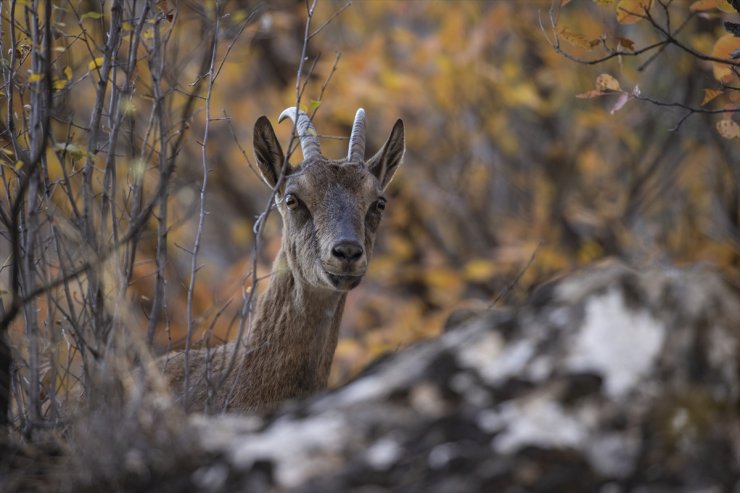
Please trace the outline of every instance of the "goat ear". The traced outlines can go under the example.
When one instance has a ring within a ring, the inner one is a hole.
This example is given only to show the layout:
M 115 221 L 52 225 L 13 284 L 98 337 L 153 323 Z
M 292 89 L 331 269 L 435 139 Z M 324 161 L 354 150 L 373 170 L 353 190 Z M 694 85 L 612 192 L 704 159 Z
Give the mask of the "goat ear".
M 272 126 L 266 116 L 262 116 L 255 122 L 253 140 L 255 155 L 262 178 L 271 188 L 275 187 L 278 181 L 284 161 L 284 154 L 275 134 Z
M 393 177 L 399 165 L 401 164 L 405 150 L 405 146 L 404 125 L 402 120 L 398 119 L 393 128 L 388 139 L 384 145 L 367 163 L 368 168 L 379 180 L 384 190 Z

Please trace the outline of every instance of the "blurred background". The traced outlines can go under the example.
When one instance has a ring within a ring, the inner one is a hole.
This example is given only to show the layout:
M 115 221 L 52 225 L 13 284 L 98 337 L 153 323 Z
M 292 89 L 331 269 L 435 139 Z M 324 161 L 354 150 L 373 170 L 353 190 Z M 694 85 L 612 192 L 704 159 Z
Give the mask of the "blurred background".
M 718 116 L 694 115 L 671 132 L 685 112 L 632 100 L 616 114 L 608 113 L 616 98 L 578 99 L 574 96 L 592 89 L 597 75 L 608 72 L 629 89 L 637 84 L 646 96 L 698 106 L 712 80 L 711 67 L 670 46 L 641 71 L 637 69 L 648 58 L 619 57 L 594 67 L 573 63 L 554 51 L 540 27 L 540 15 L 549 36 L 548 1 L 354 1 L 311 39 L 308 56 L 317 61 L 302 103 L 311 110 L 341 53 L 314 120 L 322 136 L 322 148 L 328 157 L 344 156 L 355 108 L 365 107 L 368 117 L 368 154 L 383 144 L 396 118 L 404 118 L 407 130 L 406 162 L 390 187 L 390 199 L 368 277 L 350 296 L 335 361 L 333 382 L 344 381 L 378 354 L 438 333 L 452 308 L 516 302 L 536 284 L 560 272 L 616 255 L 638 265 L 707 261 L 727 269 L 738 268 L 738 242 L 740 154 L 737 140 L 724 140 L 713 127 Z M 260 114 L 270 117 L 284 143 L 289 139 L 290 123 L 276 125 L 277 114 L 295 101 L 295 79 L 306 15 L 304 2 L 234 4 L 255 20 L 232 50 L 216 88 L 214 106 L 227 111 L 236 135 L 251 160 L 251 126 Z M 206 244 L 200 290 L 203 308 L 234 295 L 235 283 L 223 283 L 225 277 L 237 280 L 248 270 L 254 219 L 262 210 L 269 191 L 255 175 L 224 124 L 213 125 Z M 561 9 L 559 24 L 589 39 L 624 37 L 643 47 L 660 39 L 647 25 L 617 23 L 613 6 L 575 0 Z M 171 241 L 188 243 L 193 235 L 193 221 L 186 221 L 200 176 L 196 158 L 179 160 L 180 187 L 175 214 L 183 214 L 183 225 L 172 232 Z M 717 15 L 694 19 L 682 34 L 693 45 L 708 52 L 722 29 Z M 279 245 L 279 216 L 273 214 L 266 230 L 266 243 L 260 259 L 265 272 Z M 345 1 L 319 2 L 312 25 L 320 26 L 345 6 Z M 596 58 L 605 52 L 561 40 L 563 49 L 581 58 Z M 689 14 L 684 4 L 675 7 L 675 24 Z M 182 296 L 172 296 L 171 309 Z
M 363 0 L 351 2 L 320 0 L 315 11 L 303 77 L 308 81 L 300 104 L 316 112 L 314 121 L 327 158 L 344 156 L 355 110 L 364 106 L 368 120 L 368 156 L 381 147 L 396 118 L 403 118 L 408 132 L 405 162 L 388 190 L 389 201 L 368 276 L 349 296 L 332 374 L 332 384 L 343 383 L 378 355 L 440 333 L 449 314 L 457 308 L 500 306 L 519 302 L 535 285 L 557 274 L 610 257 L 620 257 L 635 266 L 708 262 L 734 275 L 740 265 L 740 139 L 724 139 L 714 127 L 721 115 L 695 114 L 684 120 L 685 110 L 632 100 L 611 115 L 618 94 L 589 99 L 575 97 L 594 89 L 597 75 L 608 72 L 628 92 L 638 84 L 643 97 L 701 107 L 705 89 L 718 86 L 710 65 L 673 46 L 635 58 L 627 53 L 662 39 L 646 22 L 618 23 L 613 2 L 554 2 L 562 51 L 586 60 L 606 55 L 600 40 L 613 47 L 619 42 L 626 53 L 595 65 L 576 63 L 553 50 L 548 1 L 427 1 Z M 225 2 L 219 27 L 217 60 L 225 60 L 213 87 L 207 154 L 209 172 L 205 200 L 206 214 L 193 301 L 195 338 L 232 339 L 244 291 L 251 283 L 255 221 L 265 208 L 270 192 L 254 172 L 252 126 L 260 115 L 268 115 L 285 147 L 292 125 L 276 123 L 278 114 L 296 101 L 296 79 L 307 14 L 303 0 L 241 1 Z M 202 179 L 201 147 L 205 124 L 204 101 L 199 99 L 188 122 L 169 191 L 165 307 L 154 338 L 157 351 L 181 347 L 187 330 L 187 291 Z M 171 25 L 163 24 L 168 39 L 164 80 L 169 115 L 179 115 L 186 92 L 202 74 L 201 60 L 214 25 L 213 2 L 164 2 L 158 8 L 175 16 Z M 54 97 L 59 113 L 87 118 L 94 103 L 95 78 L 89 48 L 71 42 L 54 65 L 57 73 L 71 69 L 68 86 Z M 719 11 L 691 12 L 683 2 L 673 2 L 667 10 L 653 9 L 662 22 L 669 13 L 675 26 L 689 18 L 680 40 L 702 52 L 710 52 L 729 14 Z M 151 235 L 142 237 L 128 290 L 143 328 L 155 294 L 156 220 L 147 224 Z M 152 90 L 145 78 L 137 79 L 128 104 L 129 124 L 122 127 L 122 147 L 146 134 L 151 115 Z M 152 194 L 160 172 L 156 160 L 143 154 L 119 160 L 120 206 L 129 207 L 125 189 L 142 174 L 145 189 Z M 258 278 L 267 274 L 280 243 L 280 220 L 275 212 L 268 219 L 258 257 Z M 107 11 L 76 21 L 70 9 L 59 15 L 66 19 L 66 37 L 80 32 L 77 23 L 103 41 Z M 60 123 L 53 129 L 60 141 L 84 137 L 84 131 Z M 76 2 L 76 13 L 101 11 L 98 2 Z M 734 103 L 725 94 L 702 108 Z M 49 166 L 50 180 L 62 180 L 62 168 Z M 141 42 L 151 42 L 145 25 Z

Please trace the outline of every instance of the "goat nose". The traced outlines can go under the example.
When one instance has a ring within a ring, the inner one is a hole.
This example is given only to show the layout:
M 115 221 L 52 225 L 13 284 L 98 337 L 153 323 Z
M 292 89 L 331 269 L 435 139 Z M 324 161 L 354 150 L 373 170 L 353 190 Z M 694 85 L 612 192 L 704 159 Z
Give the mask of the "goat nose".
M 349 262 L 355 261 L 361 257 L 364 251 L 362 245 L 355 241 L 347 240 L 343 240 L 334 245 L 332 249 L 332 254 L 336 257 L 344 261 Z

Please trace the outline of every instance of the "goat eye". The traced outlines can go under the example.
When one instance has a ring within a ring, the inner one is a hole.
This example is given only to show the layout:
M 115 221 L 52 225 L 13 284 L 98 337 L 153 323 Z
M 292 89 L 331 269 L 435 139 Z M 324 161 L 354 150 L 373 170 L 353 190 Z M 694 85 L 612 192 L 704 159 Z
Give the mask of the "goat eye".
M 376 201 L 374 206 L 376 211 L 381 212 L 385 211 L 386 205 L 386 200 L 384 199 L 378 199 L 380 200 Z
M 299 201 L 295 195 L 290 193 L 286 195 L 284 200 L 286 205 L 289 209 L 294 209 L 299 205 Z

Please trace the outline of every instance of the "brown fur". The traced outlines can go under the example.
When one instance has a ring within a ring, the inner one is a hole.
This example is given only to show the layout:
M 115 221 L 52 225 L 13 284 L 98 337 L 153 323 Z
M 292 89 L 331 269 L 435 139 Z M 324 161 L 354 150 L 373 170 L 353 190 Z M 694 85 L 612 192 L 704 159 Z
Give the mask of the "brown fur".
M 238 351 L 233 371 L 227 372 L 237 347 L 235 342 L 213 349 L 190 350 L 188 409 L 215 411 L 225 410 L 246 411 L 273 406 L 286 399 L 302 397 L 326 388 L 347 292 L 356 286 L 365 273 L 382 213 L 377 204 L 384 201 L 382 193 L 402 159 L 404 148 L 403 123 L 398 121 L 384 147 L 366 163 L 328 160 L 317 155 L 290 170 L 282 184 L 278 179 L 284 156 L 269 121 L 262 116 L 255 126 L 255 152 L 262 176 L 271 187 L 278 186 L 277 207 L 283 219 L 283 242 L 274 264 L 268 288 L 257 304 L 249 338 Z M 184 385 L 184 352 L 165 357 L 164 371 L 176 393 L 182 392 Z M 338 256 L 335 249 L 342 241 L 362 246 L 362 253 L 355 258 Z M 298 205 L 292 208 L 285 203 L 289 195 Z

